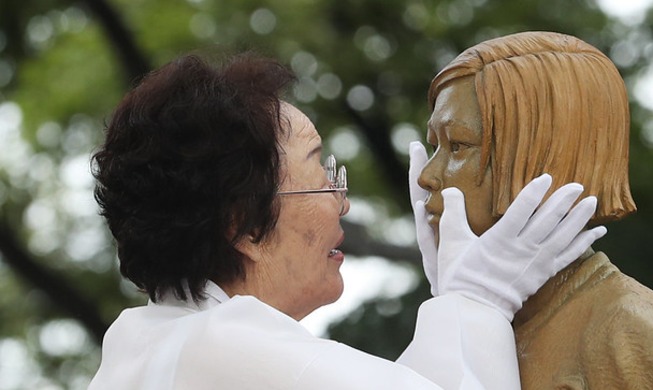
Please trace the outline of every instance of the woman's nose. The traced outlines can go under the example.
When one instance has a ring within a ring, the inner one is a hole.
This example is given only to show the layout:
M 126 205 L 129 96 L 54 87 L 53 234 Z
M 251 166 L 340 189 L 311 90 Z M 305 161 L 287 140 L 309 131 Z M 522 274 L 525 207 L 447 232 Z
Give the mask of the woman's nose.
M 435 162 L 435 158 L 431 158 L 427 163 L 423 169 L 418 179 L 418 185 L 429 192 L 438 191 L 442 189 L 442 182 L 437 172 L 437 168 Z

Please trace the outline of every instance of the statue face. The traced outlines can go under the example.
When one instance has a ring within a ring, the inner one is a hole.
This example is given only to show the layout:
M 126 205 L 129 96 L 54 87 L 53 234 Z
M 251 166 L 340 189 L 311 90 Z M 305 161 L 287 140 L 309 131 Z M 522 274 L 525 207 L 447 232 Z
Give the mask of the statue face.
M 482 120 L 474 85 L 474 77 L 471 76 L 451 81 L 437 96 L 432 114 L 428 122 L 428 142 L 436 150 L 422 171 L 418 181 L 420 186 L 430 192 L 425 206 L 430 215 L 429 223 L 437 229 L 443 209 L 442 189 L 455 186 L 464 193 L 469 224 L 475 234 L 480 235 L 492 226 L 498 220 L 492 216 L 492 174 L 490 166 L 481 171 Z

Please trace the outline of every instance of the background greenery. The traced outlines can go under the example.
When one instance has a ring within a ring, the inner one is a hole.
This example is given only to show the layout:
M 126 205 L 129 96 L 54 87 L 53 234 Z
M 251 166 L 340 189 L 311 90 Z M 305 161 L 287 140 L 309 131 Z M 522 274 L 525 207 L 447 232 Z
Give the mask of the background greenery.
M 631 143 L 631 184 L 639 213 L 609 226 L 609 234 L 594 247 L 606 251 L 624 272 L 653 287 L 652 245 L 653 231 L 653 128 L 650 61 L 653 55 L 652 14 L 644 11 L 622 18 L 608 17 L 593 0 L 438 0 L 346 0 L 236 0 L 1 0 L 0 13 L 0 389 L 29 388 L 84 388 L 99 364 L 99 343 L 105 329 L 123 307 L 143 303 L 144 297 L 119 278 L 112 244 L 92 198 L 88 156 L 101 141 L 103 124 L 120 97 L 139 76 L 189 50 L 212 52 L 254 49 L 287 62 L 301 78 L 291 97 L 313 120 L 325 140 L 326 147 L 348 166 L 354 210 L 346 220 L 347 240 L 342 249 L 355 259 L 369 254 L 409 266 L 419 283 L 405 295 L 367 301 L 329 329 L 330 336 L 384 357 L 395 358 L 411 336 L 416 305 L 428 296 L 414 242 L 406 185 L 407 142 L 424 138 L 427 117 L 426 90 L 433 75 L 463 49 L 488 38 L 524 30 L 552 30 L 576 35 L 600 48 L 618 65 L 631 93 L 632 130 Z

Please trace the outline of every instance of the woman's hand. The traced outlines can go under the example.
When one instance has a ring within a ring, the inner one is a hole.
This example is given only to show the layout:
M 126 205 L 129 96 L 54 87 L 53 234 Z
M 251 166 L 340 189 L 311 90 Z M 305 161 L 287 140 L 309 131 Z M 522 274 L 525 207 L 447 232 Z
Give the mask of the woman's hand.
M 422 252 L 425 271 L 434 296 L 449 293 L 457 293 L 479 302 L 495 307 L 510 321 L 528 297 L 534 293 L 552 276 L 576 259 L 596 240 L 608 231 L 602 226 L 582 231 L 596 209 L 596 197 L 588 197 L 582 200 L 570 211 L 571 207 L 584 189 L 581 185 L 574 183 L 561 187 L 536 211 L 551 184 L 551 176 L 543 175 L 529 183 L 519 194 L 501 219 L 491 228 L 479 237 L 474 234 L 468 224 L 465 209 L 464 196 L 456 187 L 442 190 L 444 209 L 439 228 L 439 246 L 436 250 L 436 234 L 427 222 L 423 202 L 427 192 L 418 188 L 416 180 L 426 161 L 426 152 L 420 143 L 412 143 L 410 148 L 411 166 L 409 171 L 411 198 L 416 221 L 418 246 Z
M 454 187 L 442 191 L 444 210 L 440 223 L 439 268 L 438 278 L 439 294 L 458 293 L 476 301 L 495 307 L 510 321 L 526 299 L 540 288 L 547 280 L 580 256 L 593 242 L 604 235 L 607 230 L 603 225 L 583 232 L 585 226 L 595 211 L 597 202 L 595 197 L 590 196 L 580 201 L 573 209 L 569 210 L 584 189 L 577 183 L 568 184 L 555 191 L 539 209 L 535 211 L 552 183 L 551 177 L 545 174 L 532 181 L 520 193 L 500 220 L 491 228 L 479 237 L 472 232 L 466 219 L 463 193 Z
M 423 266 L 427 279 L 431 286 L 431 292 L 433 296 L 439 295 L 438 290 L 438 278 L 437 268 L 438 260 L 437 255 L 438 253 L 436 244 L 437 240 L 437 232 L 432 229 L 427 220 L 428 214 L 424 207 L 426 198 L 430 193 L 418 185 L 418 179 L 424 166 L 426 165 L 428 158 L 425 148 L 421 142 L 411 142 L 409 149 L 410 164 L 409 167 L 409 186 L 410 200 L 414 215 L 416 227 L 416 234 L 418 246 L 422 255 Z

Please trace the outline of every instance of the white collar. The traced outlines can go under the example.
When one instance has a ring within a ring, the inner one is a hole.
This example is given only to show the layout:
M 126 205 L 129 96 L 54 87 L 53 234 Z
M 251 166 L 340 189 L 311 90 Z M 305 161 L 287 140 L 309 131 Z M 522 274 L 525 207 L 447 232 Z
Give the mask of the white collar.
M 204 293 L 208 296 L 206 301 L 214 301 L 213 307 L 216 304 L 223 303 L 229 300 L 230 298 L 224 290 L 215 283 L 209 280 L 206 284 L 204 288 Z
M 183 282 L 184 289 L 188 298 L 185 302 L 177 298 L 173 293 L 169 291 L 166 293 L 157 301 L 156 305 L 176 306 L 185 307 L 193 311 L 202 311 L 207 310 L 221 303 L 227 302 L 230 298 L 223 289 L 213 282 L 209 280 L 206 284 L 203 291 L 207 298 L 197 303 L 190 298 L 190 293 L 186 281 Z M 155 304 L 150 300 L 147 305 L 151 305 Z

